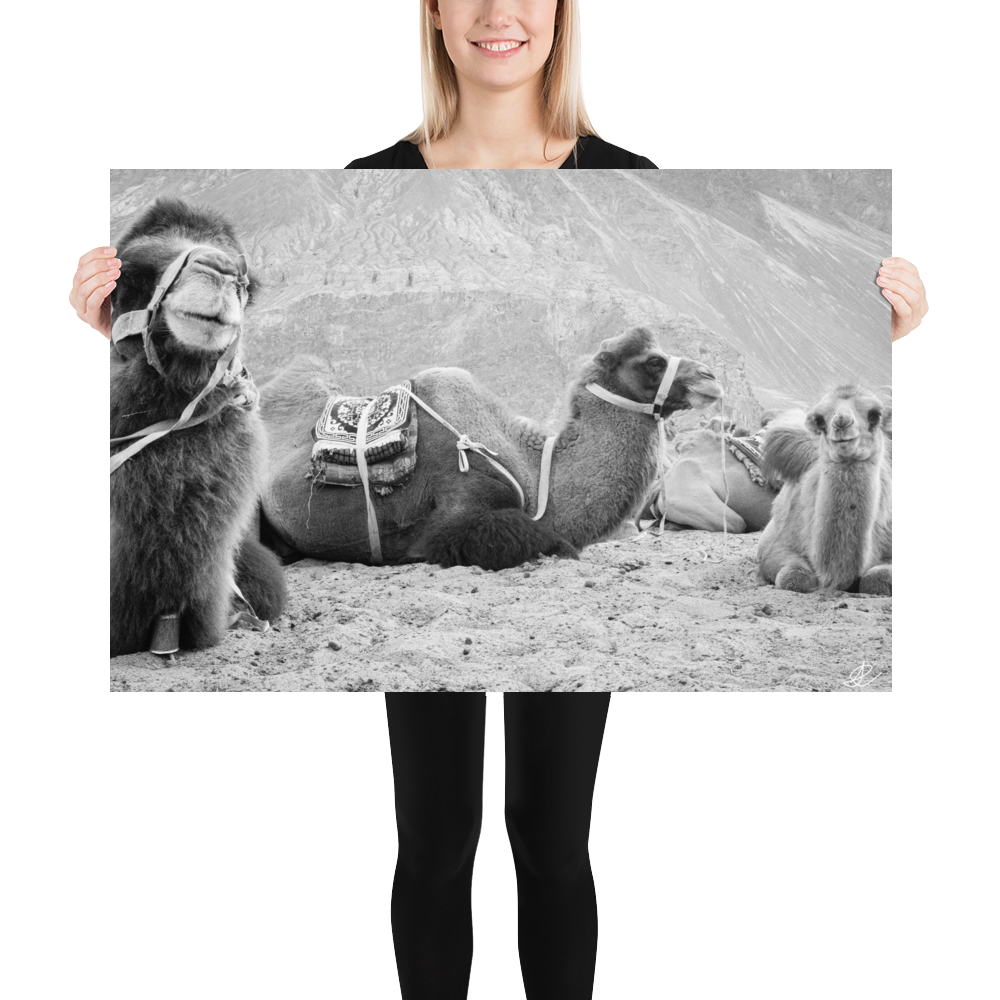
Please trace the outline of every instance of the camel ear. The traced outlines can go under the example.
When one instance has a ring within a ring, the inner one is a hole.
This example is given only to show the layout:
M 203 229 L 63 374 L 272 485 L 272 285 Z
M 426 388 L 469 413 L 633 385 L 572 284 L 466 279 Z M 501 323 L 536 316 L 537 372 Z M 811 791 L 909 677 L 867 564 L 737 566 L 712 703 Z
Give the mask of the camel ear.
M 890 437 L 892 436 L 892 409 L 891 405 L 886 404 L 883 411 L 882 422 L 883 432 Z
M 617 367 L 618 359 L 617 355 L 610 351 L 602 350 L 595 356 L 594 361 L 599 365 L 609 372 L 614 370 Z

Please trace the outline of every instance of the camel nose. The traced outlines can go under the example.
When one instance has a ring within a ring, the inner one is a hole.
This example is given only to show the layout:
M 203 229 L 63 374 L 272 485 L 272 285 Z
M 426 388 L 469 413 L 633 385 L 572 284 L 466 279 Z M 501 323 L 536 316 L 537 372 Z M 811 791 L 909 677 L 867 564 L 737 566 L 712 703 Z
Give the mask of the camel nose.
M 213 249 L 200 252 L 190 263 L 192 269 L 217 276 L 230 277 L 235 278 L 238 272 L 235 262 L 223 251 Z
M 856 421 L 853 415 L 849 413 L 841 412 L 835 415 L 831 423 L 832 436 L 834 440 L 847 440 L 852 439 L 857 436 Z

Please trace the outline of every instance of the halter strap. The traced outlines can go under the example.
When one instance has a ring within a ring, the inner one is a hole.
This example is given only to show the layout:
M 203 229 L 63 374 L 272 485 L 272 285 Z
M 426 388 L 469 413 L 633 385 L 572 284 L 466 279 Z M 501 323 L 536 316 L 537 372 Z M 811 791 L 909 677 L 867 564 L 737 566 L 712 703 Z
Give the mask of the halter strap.
M 112 342 L 116 349 L 120 341 L 136 335 L 142 335 L 147 362 L 165 377 L 165 371 L 151 342 L 151 331 L 162 300 L 193 257 L 207 251 L 217 252 L 218 248 L 205 245 L 196 245 L 181 252 L 171 263 L 162 275 L 146 308 L 142 310 L 134 310 L 123 314 L 115 320 L 112 329 Z M 241 305 L 245 305 L 248 285 L 246 255 L 240 254 L 235 258 L 239 276 L 236 281 L 240 286 Z
M 669 358 L 667 367 L 662 378 L 653 403 L 645 404 L 636 401 L 613 393 L 596 383 L 586 383 L 585 388 L 595 395 L 604 400 L 622 408 L 649 415 L 660 421 L 664 418 L 663 406 L 676 375 L 681 358 L 676 355 Z

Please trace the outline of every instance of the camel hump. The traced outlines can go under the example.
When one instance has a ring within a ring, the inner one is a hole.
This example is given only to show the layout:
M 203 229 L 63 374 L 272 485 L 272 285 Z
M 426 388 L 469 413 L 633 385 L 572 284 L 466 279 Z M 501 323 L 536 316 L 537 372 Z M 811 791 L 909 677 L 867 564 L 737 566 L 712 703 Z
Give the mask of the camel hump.
M 478 386 L 476 380 L 468 370 L 457 367 L 432 367 L 421 371 L 411 380 L 415 391 L 441 388 Z
M 770 482 L 796 482 L 816 463 L 819 452 L 819 440 L 799 421 L 800 415 L 798 411 L 793 411 L 771 422 L 766 430 L 763 449 L 763 459 L 760 467 L 765 478 Z
M 311 355 L 298 355 L 285 364 L 273 377 L 260 385 L 261 400 L 265 405 L 267 417 L 278 417 L 282 415 L 300 415 L 304 407 L 314 406 L 317 400 L 325 400 L 329 395 L 340 391 L 333 368 L 325 359 Z
M 412 392 L 425 402 L 434 407 L 447 407 L 447 413 L 442 411 L 442 415 L 454 420 L 456 415 L 472 416 L 480 411 L 486 402 L 495 402 L 495 397 L 465 369 L 454 367 L 436 367 L 423 370 L 411 379 Z

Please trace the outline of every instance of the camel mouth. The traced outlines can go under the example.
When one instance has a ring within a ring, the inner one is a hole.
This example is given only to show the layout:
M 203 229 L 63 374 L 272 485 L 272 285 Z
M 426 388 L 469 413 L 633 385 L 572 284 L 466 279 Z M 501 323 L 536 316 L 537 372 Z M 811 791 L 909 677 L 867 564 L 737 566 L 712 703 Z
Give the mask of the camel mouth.
M 712 376 L 700 378 L 688 388 L 688 392 L 693 396 L 699 396 L 703 399 L 707 399 L 709 403 L 714 403 L 717 399 L 721 399 L 726 394 L 722 391 L 722 387 Z
M 210 315 L 184 310 L 175 310 L 173 314 L 183 319 L 204 324 L 210 328 L 231 328 L 239 324 L 230 322 L 218 315 Z
M 701 379 L 688 388 L 688 393 L 691 407 L 697 409 L 702 409 L 723 398 L 724 392 L 721 386 L 713 379 Z
M 871 449 L 867 447 L 860 434 L 856 434 L 853 438 L 828 439 L 833 459 L 839 461 L 865 461 L 871 456 Z
M 226 346 L 238 332 L 241 320 L 239 316 L 233 317 L 227 309 L 213 315 L 190 310 L 167 309 L 164 316 L 168 329 L 180 343 L 191 349 L 211 352 Z

